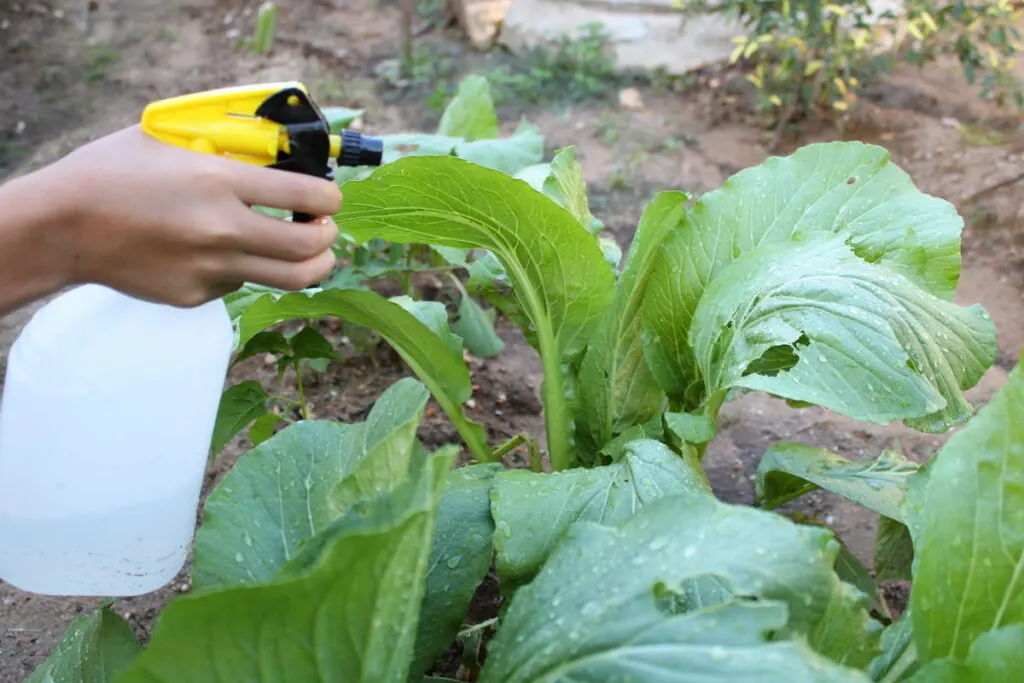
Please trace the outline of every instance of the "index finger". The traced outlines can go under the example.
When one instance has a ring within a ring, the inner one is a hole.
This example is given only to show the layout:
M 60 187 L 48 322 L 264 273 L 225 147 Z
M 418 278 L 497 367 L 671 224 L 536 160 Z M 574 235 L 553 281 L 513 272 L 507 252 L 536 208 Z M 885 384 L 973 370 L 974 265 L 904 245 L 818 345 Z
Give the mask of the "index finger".
M 310 214 L 317 216 L 332 215 L 340 210 L 342 199 L 340 188 L 332 181 L 295 172 L 251 165 L 240 161 L 228 160 L 238 166 L 232 166 L 231 180 L 234 191 L 240 200 L 248 206 L 255 205 Z

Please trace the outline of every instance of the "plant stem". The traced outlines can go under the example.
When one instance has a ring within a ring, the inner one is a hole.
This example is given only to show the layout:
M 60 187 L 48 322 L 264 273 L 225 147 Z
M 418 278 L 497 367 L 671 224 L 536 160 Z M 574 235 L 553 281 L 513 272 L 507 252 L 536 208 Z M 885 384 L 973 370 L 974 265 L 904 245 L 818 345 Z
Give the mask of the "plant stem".
M 531 471 L 538 473 L 543 473 L 543 464 L 541 454 L 535 440 L 531 439 L 528 442 L 528 454 Z
M 473 634 L 478 631 L 483 630 L 499 622 L 499 617 L 495 617 L 474 625 L 462 630 L 458 633 L 458 638 L 461 639 Z
M 545 424 L 549 454 L 553 469 L 558 472 L 567 469 L 572 465 L 570 460 L 568 427 L 565 422 L 565 407 L 564 384 L 561 365 L 555 348 L 542 351 L 543 385 Z
M 412 42 L 412 29 L 414 10 L 414 0 L 403 0 L 402 6 L 400 32 L 401 50 L 400 69 L 400 73 L 403 78 L 411 78 L 412 74 L 413 57 Z
M 903 652 L 889 670 L 885 677 L 879 683 L 897 683 L 909 667 L 917 661 L 916 647 L 912 642 Z
M 494 460 L 498 460 L 526 441 L 528 437 L 525 433 L 520 433 L 500 444 L 493 450 L 492 455 Z
M 301 415 L 304 420 L 309 419 L 308 412 L 304 390 L 301 362 L 301 359 L 295 359 L 294 364 L 296 375 L 297 390 L 299 395 L 299 399 L 298 403 Z

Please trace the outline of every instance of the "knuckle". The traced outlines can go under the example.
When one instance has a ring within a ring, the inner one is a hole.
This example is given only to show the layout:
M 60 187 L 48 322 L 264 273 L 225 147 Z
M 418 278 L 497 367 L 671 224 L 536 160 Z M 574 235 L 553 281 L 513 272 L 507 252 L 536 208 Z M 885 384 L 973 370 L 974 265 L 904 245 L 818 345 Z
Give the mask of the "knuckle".
M 218 192 L 229 186 L 230 182 L 230 174 L 224 165 L 210 162 L 212 161 L 204 158 L 197 161 L 193 169 L 192 174 L 193 179 L 202 187 L 214 192 Z
M 316 232 L 312 230 L 300 230 L 290 240 L 290 244 L 295 256 L 302 259 L 310 258 L 318 253 L 323 249 L 319 246 L 320 238 Z
M 223 220 L 212 220 L 207 222 L 204 228 L 205 243 L 210 246 L 217 248 L 223 248 L 235 246 L 239 241 L 241 236 L 241 231 L 238 225 L 231 221 Z

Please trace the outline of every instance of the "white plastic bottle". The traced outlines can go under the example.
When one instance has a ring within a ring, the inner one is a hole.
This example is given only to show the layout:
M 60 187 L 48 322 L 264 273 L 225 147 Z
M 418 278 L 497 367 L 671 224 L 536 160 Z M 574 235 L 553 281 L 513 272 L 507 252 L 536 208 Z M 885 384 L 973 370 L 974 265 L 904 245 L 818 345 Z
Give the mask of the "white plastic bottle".
M 144 594 L 168 584 L 183 567 L 195 528 L 200 493 L 216 415 L 234 343 L 233 332 L 225 306 L 220 299 L 190 310 L 140 301 L 99 285 L 86 285 L 62 294 L 36 313 L 10 350 L 0 411 L 0 579 L 20 589 L 38 594 L 118 597 Z

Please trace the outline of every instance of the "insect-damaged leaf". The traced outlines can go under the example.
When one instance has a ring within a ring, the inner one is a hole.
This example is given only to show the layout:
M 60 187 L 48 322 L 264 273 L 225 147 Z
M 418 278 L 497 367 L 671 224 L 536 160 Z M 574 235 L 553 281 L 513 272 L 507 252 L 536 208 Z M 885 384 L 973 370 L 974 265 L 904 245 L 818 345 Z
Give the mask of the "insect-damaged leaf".
M 796 525 L 775 514 L 721 503 L 705 492 L 664 497 L 645 505 L 619 529 L 585 522 L 570 527 L 535 579 L 518 590 L 489 649 L 489 657 L 480 679 L 481 683 L 543 683 L 612 680 L 656 683 L 731 680 L 778 682 L 844 681 L 863 683 L 869 680 L 863 673 L 838 666 L 807 646 L 802 638 L 818 630 L 822 619 L 842 611 L 829 607 L 845 590 L 832 569 L 837 547 L 826 530 Z M 715 576 L 737 595 L 757 597 L 759 602 L 728 601 L 697 609 L 680 597 L 686 581 Z M 861 641 L 878 635 L 848 629 L 843 649 L 857 649 Z M 829 654 L 838 655 L 835 643 L 820 637 Z M 789 641 L 785 634 L 804 634 Z
M 205 502 L 203 523 L 196 535 L 193 580 L 198 590 L 265 582 L 274 576 L 299 549 L 355 503 L 399 486 L 408 476 L 418 427 L 429 395 L 420 383 L 408 377 L 392 385 L 379 398 L 364 423 L 350 424 L 322 421 L 306 421 L 290 426 L 240 458 Z
M 980 305 L 961 307 L 925 291 L 902 274 L 858 258 L 841 237 L 816 237 L 762 246 L 724 268 L 706 290 L 695 312 L 689 338 L 702 376 L 706 396 L 740 387 L 818 405 L 861 421 L 884 423 L 899 419 L 917 430 L 939 432 L 966 421 L 974 411 L 962 392 L 977 383 L 996 357 L 995 330 L 991 319 Z M 772 356 L 769 366 L 756 365 L 767 356 Z
M 705 194 L 686 214 L 684 225 L 665 241 L 648 286 L 643 312 L 645 351 L 663 389 L 690 411 L 704 399 L 690 337 L 694 316 L 707 288 L 731 262 L 760 247 L 787 241 L 795 236 L 838 235 L 850 238 L 855 253 L 866 261 L 886 266 L 888 272 L 900 272 L 911 282 L 943 299 L 951 299 L 959 276 L 961 218 L 951 203 L 919 192 L 908 175 L 891 163 L 886 149 L 855 141 L 806 145 L 788 157 L 774 157 L 730 177 L 722 188 Z M 795 257 L 778 265 L 784 269 L 799 262 Z
M 326 528 L 278 577 L 267 583 L 183 596 L 168 604 L 147 648 L 117 683 L 157 683 L 161 681 L 188 681 L 192 683 L 294 683 L 300 681 L 349 681 L 359 683 L 405 680 L 414 644 L 437 507 L 445 476 L 459 450 L 455 447 L 443 449 L 426 460 L 418 460 L 411 478 L 395 489 L 366 502 Z
M 794 443 L 776 443 L 767 450 L 759 464 L 756 477 L 756 496 L 761 505 L 771 510 L 809 492 L 822 488 L 837 494 L 887 517 L 902 521 L 901 505 L 906 489 L 906 479 L 918 470 L 918 465 L 895 451 L 884 451 L 876 459 L 866 462 L 857 462 L 846 459 L 827 450 Z

